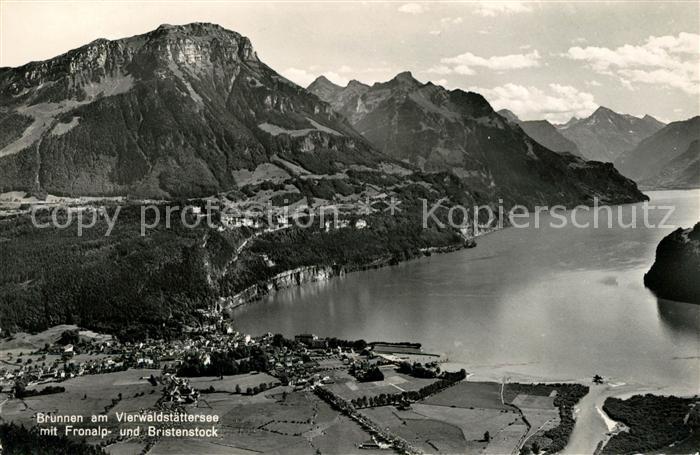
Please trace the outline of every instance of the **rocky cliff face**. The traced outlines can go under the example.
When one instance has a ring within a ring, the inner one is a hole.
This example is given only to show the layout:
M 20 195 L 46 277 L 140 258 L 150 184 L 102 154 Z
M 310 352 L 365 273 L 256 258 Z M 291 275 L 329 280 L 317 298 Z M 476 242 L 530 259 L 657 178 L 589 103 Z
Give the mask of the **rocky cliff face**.
M 648 115 L 641 118 L 625 114 L 620 114 L 601 106 L 589 118 L 579 119 L 574 119 L 559 127 L 559 132 L 564 136 L 576 144 L 583 157 L 587 159 L 608 162 L 612 162 L 624 152 L 633 148 L 643 140 L 664 127 L 663 123 Z
M 383 159 L 330 106 L 273 71 L 259 59 L 247 37 L 212 24 L 197 23 L 179 26 L 164 25 L 144 35 L 113 41 L 98 40 L 50 60 L 0 70 L 0 127 L 0 188 L 73 195 L 104 195 L 123 194 L 154 197 L 193 196 L 210 194 L 236 186 L 238 170 L 251 170 L 274 159 L 301 167 L 312 173 L 333 173 L 350 164 L 374 165 Z
M 491 200 L 501 198 L 507 203 L 524 203 L 529 204 L 552 203 L 576 204 L 590 202 L 594 196 L 610 202 L 637 201 L 644 198 L 633 182 L 623 177 L 609 164 L 588 162 L 576 157 L 553 152 L 532 139 L 520 128 L 496 113 L 480 94 L 458 90 L 448 90 L 430 83 L 422 84 L 407 71 L 386 82 L 369 86 L 355 82 L 340 90 L 326 90 L 326 84 L 314 83 L 309 88 L 327 101 L 376 147 L 395 159 L 409 163 L 427 172 L 448 170 L 457 176 L 471 191 Z
M 657 248 L 655 262 L 649 271 L 644 276 L 645 285 L 661 298 L 700 304 L 700 282 L 698 278 L 700 274 L 700 222 L 691 229 L 678 229 L 662 240 Z

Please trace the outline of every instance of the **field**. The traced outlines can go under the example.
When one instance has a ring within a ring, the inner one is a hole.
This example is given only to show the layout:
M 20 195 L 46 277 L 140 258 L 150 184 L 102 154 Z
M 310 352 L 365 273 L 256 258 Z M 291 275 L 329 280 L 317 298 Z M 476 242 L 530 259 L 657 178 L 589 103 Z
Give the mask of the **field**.
M 392 394 L 417 390 L 436 381 L 435 379 L 430 379 L 416 378 L 395 372 L 393 367 L 382 367 L 381 370 L 384 375 L 384 381 L 368 382 L 358 382 L 354 377 L 343 371 L 338 370 L 331 373 L 331 377 L 336 381 L 327 387 L 338 396 L 347 400 L 351 400 L 365 396 L 368 398 L 384 394 Z
M 387 428 L 392 432 L 426 453 L 489 453 L 496 454 L 509 453 L 515 449 L 526 435 L 528 428 L 517 408 L 501 403 L 500 384 L 483 382 L 461 382 L 412 405 L 409 410 L 400 410 L 392 406 L 362 409 L 360 412 L 382 428 Z M 535 397 L 523 397 L 520 399 L 546 408 L 547 403 Z M 490 440 L 484 439 L 487 432 Z M 537 409 L 538 412 L 549 410 Z
M 506 410 L 512 410 L 513 408 L 502 403 L 500 393 L 501 385 L 493 382 L 462 382 L 428 398 L 423 402 L 427 404 L 467 408 L 476 408 Z
M 577 384 L 530 384 L 510 383 L 505 385 L 503 392 L 504 402 L 513 404 L 519 408 L 530 425 L 526 438 L 523 443 L 524 447 L 529 448 L 534 444 L 550 452 L 555 452 L 565 448 L 574 426 L 573 407 L 582 397 L 588 393 L 588 387 Z
M 206 441 L 206 446 L 199 440 L 185 440 L 180 445 L 161 440 L 155 447 L 152 453 L 159 454 L 223 453 L 242 454 L 254 453 L 305 454 L 319 452 L 323 454 L 339 455 L 350 453 L 360 453 L 359 445 L 370 440 L 370 436 L 361 429 L 358 424 L 341 415 L 310 392 L 294 392 L 288 387 L 281 387 L 253 396 L 219 393 L 205 394 L 196 407 L 188 408 L 192 413 L 216 413 L 222 417 L 219 426 L 220 438 L 214 441 Z M 361 453 L 373 453 L 362 449 Z
M 235 393 L 237 384 L 244 393 L 248 387 L 252 388 L 263 384 L 278 384 L 279 380 L 265 373 L 257 374 L 243 374 L 239 375 L 225 376 L 221 380 L 217 377 L 199 377 L 189 378 L 190 383 L 195 389 L 204 390 L 214 386 L 215 391 L 222 392 Z
M 126 371 L 96 375 L 88 375 L 64 381 L 56 384 L 65 388 L 65 392 L 48 395 L 37 396 L 20 399 L 11 399 L 2 406 L 2 418 L 7 421 L 11 421 L 29 426 L 35 425 L 36 413 L 41 412 L 45 413 L 72 414 L 86 416 L 84 427 L 90 426 L 89 421 L 89 415 L 103 413 L 106 407 L 112 405 L 112 400 L 118 398 L 121 393 L 122 398 L 108 413 L 110 420 L 108 425 L 116 425 L 115 413 L 120 411 L 129 412 L 134 412 L 153 407 L 161 396 L 160 388 L 152 386 L 147 379 L 152 373 L 159 375 L 159 370 L 131 369 Z M 41 386 L 52 385 L 57 385 L 52 383 L 48 383 Z

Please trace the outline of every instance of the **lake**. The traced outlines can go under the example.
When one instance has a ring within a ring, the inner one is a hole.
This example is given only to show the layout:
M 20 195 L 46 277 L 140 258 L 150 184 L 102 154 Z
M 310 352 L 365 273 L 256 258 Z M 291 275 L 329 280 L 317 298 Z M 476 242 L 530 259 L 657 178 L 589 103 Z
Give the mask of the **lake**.
M 700 306 L 657 299 L 643 284 L 643 276 L 653 262 L 657 243 L 674 229 L 607 227 L 602 212 L 601 227 L 584 229 L 571 226 L 559 229 L 549 226 L 544 217 L 540 228 L 510 228 L 479 238 L 476 248 L 418 259 L 383 269 L 354 273 L 335 279 L 280 291 L 261 301 L 237 308 L 232 315 L 238 329 L 247 333 L 281 332 L 288 336 L 305 332 L 348 339 L 422 342 L 426 351 L 441 353 L 468 369 L 493 371 L 504 376 L 523 375 L 560 380 L 580 380 L 598 373 L 614 381 L 633 381 L 651 385 L 697 388 L 700 383 Z M 666 223 L 678 227 L 689 227 L 700 220 L 700 190 L 646 192 L 651 198 L 650 204 L 675 206 L 675 210 Z M 624 223 L 631 222 L 635 211 L 637 222 L 642 225 L 641 203 L 620 207 Z M 656 226 L 666 214 L 665 209 L 650 212 L 649 221 Z M 578 213 L 579 224 L 592 219 L 593 214 Z

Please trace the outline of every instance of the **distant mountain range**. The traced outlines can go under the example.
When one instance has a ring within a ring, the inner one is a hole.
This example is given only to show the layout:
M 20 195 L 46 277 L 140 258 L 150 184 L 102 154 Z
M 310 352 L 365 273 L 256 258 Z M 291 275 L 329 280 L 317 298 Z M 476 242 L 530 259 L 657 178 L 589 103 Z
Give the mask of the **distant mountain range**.
M 642 141 L 637 147 L 620 155 L 614 165 L 625 175 L 635 180 L 645 187 L 652 188 L 696 188 L 700 186 L 700 115 L 687 120 L 672 122 L 651 136 Z
M 574 193 L 601 194 L 615 187 L 631 188 L 616 176 L 616 172 L 611 164 L 589 163 L 572 155 L 556 153 L 532 139 L 520 127 L 497 114 L 480 94 L 458 90 L 449 90 L 431 83 L 420 83 L 408 72 L 402 72 L 389 81 L 368 85 L 353 81 L 344 88 L 321 76 L 308 87 L 309 91 L 328 103 L 377 148 L 396 160 L 415 166 L 426 172 L 449 171 L 461 178 L 471 191 L 488 195 L 488 199 L 501 198 L 509 202 L 518 201 L 532 202 L 539 199 L 570 199 Z
M 519 125 L 527 135 L 542 145 L 554 151 L 562 153 L 567 152 L 581 157 L 577 144 L 563 136 L 553 124 L 546 120 L 540 120 L 522 121 L 511 111 L 506 109 L 502 109 L 497 112 L 512 123 Z
M 576 144 L 582 156 L 587 159 L 608 162 L 613 162 L 623 153 L 636 147 L 641 141 L 650 136 L 666 125 L 649 115 L 640 118 L 626 114 L 620 114 L 601 106 L 587 118 L 581 119 L 572 118 L 569 122 L 558 126 L 559 133 Z
M 354 81 L 342 88 L 321 77 L 307 90 L 292 83 L 261 62 L 247 37 L 213 24 L 195 23 L 186 25 L 165 25 L 145 34 L 113 41 L 100 39 L 47 61 L 29 63 L 19 68 L 0 68 L 0 191 L 16 190 L 63 195 L 121 195 L 162 198 L 203 196 L 239 187 L 254 175 L 264 178 L 267 173 L 283 176 L 342 176 L 352 169 L 382 170 L 400 163 L 407 172 L 451 172 L 474 199 L 494 201 L 502 197 L 507 203 L 582 203 L 596 196 L 613 203 L 642 199 L 635 185 L 608 166 L 552 152 L 498 115 L 480 94 L 420 83 L 409 73 L 401 73 L 391 80 L 370 86 Z

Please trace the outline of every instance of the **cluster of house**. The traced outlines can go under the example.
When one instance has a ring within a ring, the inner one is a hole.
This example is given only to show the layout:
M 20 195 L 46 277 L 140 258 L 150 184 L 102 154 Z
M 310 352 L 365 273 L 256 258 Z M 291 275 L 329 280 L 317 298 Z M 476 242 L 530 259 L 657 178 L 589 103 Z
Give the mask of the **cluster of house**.
M 36 361 L 30 362 L 25 355 L 21 361 L 0 369 L 0 374 L 5 386 L 11 386 L 18 381 L 30 386 L 52 381 L 59 381 L 83 375 L 108 373 L 132 368 L 161 369 L 161 380 L 166 387 L 164 402 L 189 403 L 196 402 L 198 395 L 186 379 L 177 377 L 176 373 L 186 358 L 198 357 L 203 365 L 209 365 L 214 352 L 226 352 L 244 346 L 256 348 L 263 353 L 267 360 L 269 374 L 294 387 L 302 388 L 334 382 L 331 378 L 325 375 L 329 369 L 328 362 L 333 363 L 331 367 L 361 371 L 389 360 L 380 352 L 370 356 L 357 354 L 351 347 L 343 348 L 313 334 L 296 335 L 294 344 L 287 340 L 281 341 L 270 333 L 255 337 L 237 332 L 229 325 L 221 322 L 214 325 L 216 329 L 190 333 L 180 340 L 149 340 L 142 342 L 120 342 L 113 339 L 101 341 L 82 341 L 76 344 L 46 346 L 30 354 Z M 315 360 L 325 359 L 326 365 L 320 366 Z
M 169 373 L 165 373 L 160 379 L 165 387 L 163 398 L 163 401 L 167 403 L 180 404 L 189 404 L 196 403 L 200 396 L 200 392 L 190 385 L 189 381 L 185 378 L 181 378 Z

